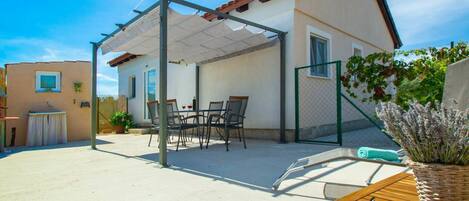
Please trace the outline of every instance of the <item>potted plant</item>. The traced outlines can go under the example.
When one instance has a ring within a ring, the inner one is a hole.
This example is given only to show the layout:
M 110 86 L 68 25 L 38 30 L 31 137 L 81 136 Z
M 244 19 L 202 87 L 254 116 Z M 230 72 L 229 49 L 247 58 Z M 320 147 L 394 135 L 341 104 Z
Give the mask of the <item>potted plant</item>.
M 407 165 L 412 169 L 416 178 L 417 188 L 419 194 L 420 200 L 469 200 L 469 109 L 462 111 L 437 105 L 432 109 L 430 102 L 424 106 L 416 102 L 412 102 L 407 112 L 394 103 L 382 103 L 380 108 L 377 109 L 379 118 L 384 121 L 386 130 L 405 151 L 408 157 Z
M 126 112 L 115 112 L 111 117 L 110 122 L 116 132 L 116 133 L 123 134 L 127 130 L 133 126 L 133 119 L 132 115 L 131 115 Z
M 78 81 L 77 81 L 73 83 L 73 87 L 75 92 L 78 93 L 80 93 L 82 90 L 82 82 Z

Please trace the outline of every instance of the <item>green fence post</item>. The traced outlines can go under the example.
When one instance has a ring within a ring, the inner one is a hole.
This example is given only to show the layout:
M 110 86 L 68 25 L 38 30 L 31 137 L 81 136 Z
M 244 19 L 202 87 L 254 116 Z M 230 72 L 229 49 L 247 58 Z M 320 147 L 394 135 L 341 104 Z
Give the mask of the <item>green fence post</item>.
M 337 61 L 336 64 L 336 98 L 337 104 L 336 102 L 337 123 L 336 121 L 337 127 L 337 140 L 340 146 L 342 146 L 342 105 L 341 98 L 342 100 L 341 91 L 341 61 Z

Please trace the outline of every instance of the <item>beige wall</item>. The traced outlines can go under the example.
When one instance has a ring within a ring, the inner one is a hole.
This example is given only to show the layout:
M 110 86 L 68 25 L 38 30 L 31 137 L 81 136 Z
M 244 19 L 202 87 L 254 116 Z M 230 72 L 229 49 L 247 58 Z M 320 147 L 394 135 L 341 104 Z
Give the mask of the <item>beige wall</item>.
M 59 110 L 67 112 L 68 140 L 71 141 L 89 139 L 90 125 L 91 121 L 90 108 L 80 108 L 80 101 L 91 101 L 91 66 L 89 62 L 76 61 L 78 62 L 60 62 L 38 63 L 27 63 L 11 64 L 7 65 L 7 91 L 8 95 L 7 100 L 8 107 L 7 116 L 19 116 L 22 120 L 7 122 L 7 144 L 9 144 L 11 135 L 11 128 L 16 127 L 17 131 L 15 143 L 18 146 L 25 145 L 27 132 L 27 121 L 29 111 L 45 111 L 50 110 L 48 104 Z M 46 71 L 61 72 L 61 93 L 37 93 L 35 89 L 36 71 Z M 78 93 L 74 92 L 73 84 L 76 80 L 83 83 L 82 92 Z

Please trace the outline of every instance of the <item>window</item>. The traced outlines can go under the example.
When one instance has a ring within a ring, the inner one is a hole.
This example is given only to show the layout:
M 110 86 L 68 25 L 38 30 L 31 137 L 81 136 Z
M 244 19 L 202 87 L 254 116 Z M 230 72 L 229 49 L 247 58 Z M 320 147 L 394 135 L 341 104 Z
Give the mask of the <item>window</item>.
M 353 50 L 352 54 L 354 55 L 352 56 L 363 56 L 363 48 L 359 45 L 353 43 L 352 46 Z
M 51 72 L 40 71 L 36 72 L 36 91 L 39 92 L 60 92 L 61 90 L 61 80 L 61 76 L 60 72 Z
M 131 98 L 135 98 L 136 96 L 136 77 L 134 76 L 130 76 L 129 79 L 128 97 Z
M 144 91 L 144 119 L 149 119 L 150 117 L 149 111 L 147 107 L 147 102 L 149 101 L 153 101 L 157 99 L 157 73 L 156 69 L 151 69 L 145 72 L 144 73 L 144 86 L 145 84 Z
M 311 65 L 321 64 L 329 62 L 328 61 L 328 41 L 325 39 L 312 35 L 310 38 L 310 57 Z M 328 65 L 318 65 L 320 66 L 315 66 L 311 67 L 311 72 L 310 72 L 312 76 L 328 77 L 329 75 Z

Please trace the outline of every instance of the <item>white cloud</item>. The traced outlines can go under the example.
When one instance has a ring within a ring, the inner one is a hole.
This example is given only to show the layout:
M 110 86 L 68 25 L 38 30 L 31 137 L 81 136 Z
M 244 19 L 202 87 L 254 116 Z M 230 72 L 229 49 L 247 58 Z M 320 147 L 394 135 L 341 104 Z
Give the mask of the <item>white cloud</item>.
M 118 82 L 118 80 L 117 79 L 107 75 L 101 73 L 97 73 L 97 78 L 103 81 Z
M 405 45 L 414 45 L 423 43 L 427 43 L 431 41 L 436 41 L 440 39 L 443 39 L 449 34 L 438 32 L 438 30 L 444 30 L 448 23 L 460 20 L 464 20 L 464 17 L 469 9 L 469 0 L 411 0 L 413 1 L 405 0 L 390 0 L 389 3 L 392 13 L 398 28 L 402 39 Z

